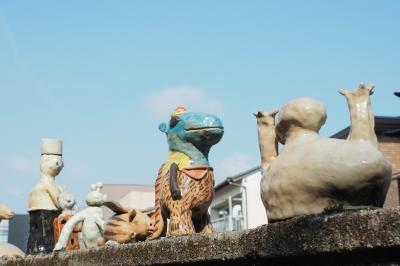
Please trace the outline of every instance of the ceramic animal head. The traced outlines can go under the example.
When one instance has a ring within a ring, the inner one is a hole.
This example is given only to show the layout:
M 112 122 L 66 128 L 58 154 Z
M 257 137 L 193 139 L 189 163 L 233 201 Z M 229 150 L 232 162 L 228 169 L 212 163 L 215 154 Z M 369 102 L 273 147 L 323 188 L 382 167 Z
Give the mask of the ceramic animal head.
M 14 216 L 14 214 L 10 208 L 3 204 L 0 204 L 0 221 L 4 219 L 9 220 L 7 219 L 12 219 Z
M 75 199 L 73 195 L 74 194 L 67 192 L 64 188 L 64 192 L 59 195 L 58 200 L 59 205 L 62 210 L 72 210 L 74 206 L 76 203 Z
M 310 130 L 318 133 L 323 124 L 326 122 L 327 114 L 324 105 L 320 101 L 307 97 L 292 100 L 285 104 L 280 110 L 278 114 L 278 118 L 276 128 L 277 137 L 279 141 L 283 144 L 285 144 L 287 137 L 291 135 L 298 128 Z
M 52 155 L 44 154 L 41 156 L 40 165 L 40 170 L 42 174 L 53 177 L 57 176 L 61 171 L 63 169 L 64 165 L 62 158 L 62 156 L 58 155 Z
M 193 146 L 201 152 L 207 157 L 211 147 L 220 141 L 224 133 L 222 121 L 217 116 L 209 114 L 189 112 L 183 107 L 178 107 L 171 115 L 170 123 L 161 123 L 159 128 L 162 132 L 166 133 L 170 150 L 177 150 L 185 153 L 189 149 Z
M 144 240 L 150 235 L 154 232 L 154 227 L 152 221 L 150 213 L 146 213 L 136 209 L 133 209 L 126 213 L 116 215 L 110 218 L 107 222 L 105 229 L 105 237 L 107 241 L 111 240 L 115 241 L 119 243 L 127 243 L 133 240 L 140 241 Z
M 96 183 L 91 186 L 91 189 L 92 191 L 88 193 L 86 200 L 87 205 L 90 206 L 99 206 L 103 205 L 106 200 L 107 200 L 107 196 L 101 192 L 102 187 L 103 189 L 103 184 L 101 183 Z

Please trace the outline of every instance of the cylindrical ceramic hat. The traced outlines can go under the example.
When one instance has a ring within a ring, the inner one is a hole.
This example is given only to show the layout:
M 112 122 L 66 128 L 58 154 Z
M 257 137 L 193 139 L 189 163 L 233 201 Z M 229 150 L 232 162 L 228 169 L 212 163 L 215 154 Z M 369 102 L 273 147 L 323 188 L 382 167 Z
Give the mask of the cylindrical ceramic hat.
M 58 139 L 42 139 L 41 142 L 41 155 L 62 155 L 62 141 Z

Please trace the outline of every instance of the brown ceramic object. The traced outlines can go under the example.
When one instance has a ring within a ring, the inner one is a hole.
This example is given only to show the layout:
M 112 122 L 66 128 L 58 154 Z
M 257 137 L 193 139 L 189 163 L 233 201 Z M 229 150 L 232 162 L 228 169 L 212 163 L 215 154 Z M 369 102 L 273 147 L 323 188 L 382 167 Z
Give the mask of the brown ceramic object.
M 54 219 L 53 223 L 54 233 L 55 242 L 56 244 L 58 240 L 64 226 L 67 222 L 72 216 L 73 215 L 60 215 L 60 216 L 55 219 Z M 75 226 L 73 231 L 71 234 L 69 239 L 67 243 L 66 250 L 78 250 L 79 248 L 79 241 L 78 234 L 80 231 L 80 225 L 76 225 L 78 226 Z
M 123 244 L 131 242 L 140 241 L 144 240 L 153 233 L 154 229 L 151 218 L 150 217 L 151 213 L 146 213 L 140 210 L 132 209 L 126 212 L 114 215 L 114 216 L 107 220 L 105 227 L 105 241 L 114 241 Z
M 157 178 L 155 188 L 156 202 L 154 218 L 155 222 L 155 232 L 149 239 L 154 239 L 166 234 L 167 216 L 162 213 L 170 213 L 169 230 L 169 235 L 174 236 L 184 235 L 196 233 L 209 233 L 214 232 L 208 212 L 208 208 L 214 196 L 214 179 L 213 168 L 208 166 L 200 166 L 188 167 L 177 171 L 176 181 L 179 188 L 186 188 L 180 192 L 182 193 L 180 199 L 173 199 L 171 192 L 171 188 L 169 180 L 169 174 L 163 174 L 163 165 Z

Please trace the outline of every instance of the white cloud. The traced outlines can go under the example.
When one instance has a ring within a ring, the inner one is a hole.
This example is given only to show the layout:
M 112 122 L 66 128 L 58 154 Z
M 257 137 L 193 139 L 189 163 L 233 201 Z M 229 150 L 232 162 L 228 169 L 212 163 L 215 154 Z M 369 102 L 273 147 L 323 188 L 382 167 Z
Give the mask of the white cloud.
M 211 98 L 206 95 L 202 89 L 197 88 L 189 86 L 177 86 L 156 91 L 149 95 L 145 103 L 146 107 L 154 117 L 161 118 L 167 116 L 178 106 L 183 106 L 191 111 L 211 113 L 217 113 L 221 111 L 222 107 L 222 102 Z
M 218 176 L 223 178 L 229 177 L 250 169 L 260 164 L 260 159 L 254 156 L 241 153 L 234 153 L 228 157 L 217 163 L 217 168 L 219 173 Z
M 23 174 L 34 174 L 38 172 L 39 166 L 39 162 L 36 162 L 34 159 L 27 156 L 19 155 L 14 155 L 16 156 L 3 157 L 1 161 L 7 166 L 18 173 Z

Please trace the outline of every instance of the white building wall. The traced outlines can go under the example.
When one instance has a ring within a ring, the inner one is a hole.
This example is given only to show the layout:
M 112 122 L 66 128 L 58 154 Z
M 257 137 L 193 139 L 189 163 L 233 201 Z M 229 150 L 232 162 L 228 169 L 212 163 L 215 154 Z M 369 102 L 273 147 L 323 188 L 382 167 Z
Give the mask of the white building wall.
M 268 223 L 265 208 L 261 200 L 260 192 L 261 172 L 257 171 L 247 176 L 243 180 L 243 185 L 247 187 L 247 213 L 248 219 L 247 223 L 249 229 L 257 227 L 264 224 Z
M 7 243 L 8 241 L 8 235 L 9 221 L 7 220 L 2 220 L 0 223 L 0 243 Z

